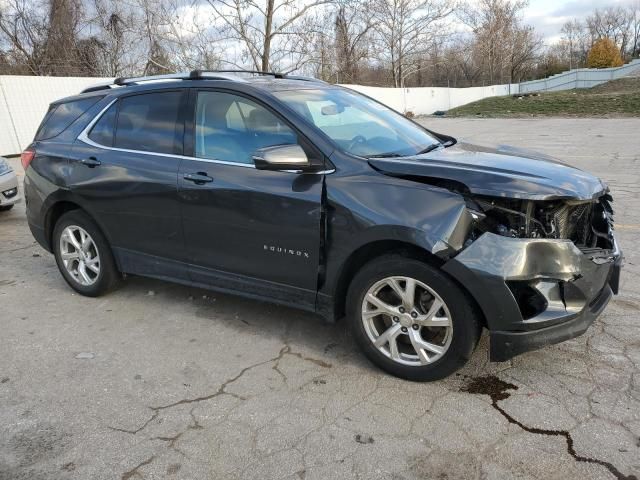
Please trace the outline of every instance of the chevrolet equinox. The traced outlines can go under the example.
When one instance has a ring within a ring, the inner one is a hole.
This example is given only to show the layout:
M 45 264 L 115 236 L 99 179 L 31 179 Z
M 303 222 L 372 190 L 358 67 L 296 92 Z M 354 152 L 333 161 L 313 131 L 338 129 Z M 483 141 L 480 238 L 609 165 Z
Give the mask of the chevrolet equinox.
M 622 256 L 613 233 L 612 199 L 606 185 L 596 177 L 546 156 L 508 147 L 490 148 L 464 143 L 425 128 L 367 96 L 310 78 L 254 72 L 250 75 L 216 71 L 194 71 L 190 73 L 114 80 L 114 84 L 94 86 L 51 105 L 31 145 L 22 153 L 29 227 L 37 241 L 54 256 L 62 276 L 74 290 L 85 296 L 99 296 L 119 285 L 124 274 L 142 275 L 288 305 L 317 313 L 330 321 L 345 317 L 356 343 L 373 363 L 399 377 L 423 381 L 443 378 L 462 366 L 472 354 L 484 326 L 490 331 L 490 360 L 504 361 L 526 351 L 573 338 L 585 332 L 618 289 Z

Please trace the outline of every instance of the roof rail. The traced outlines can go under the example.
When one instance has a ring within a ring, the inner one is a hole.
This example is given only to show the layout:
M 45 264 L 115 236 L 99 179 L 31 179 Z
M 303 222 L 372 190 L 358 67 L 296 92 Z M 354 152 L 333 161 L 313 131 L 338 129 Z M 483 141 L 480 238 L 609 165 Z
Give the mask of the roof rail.
M 306 76 L 290 75 L 286 75 L 285 78 L 294 80 L 305 81 L 320 83 L 327 84 L 328 82 L 318 79 L 314 77 Z
M 124 86 L 146 82 L 150 82 L 166 80 L 187 80 L 210 79 L 240 81 L 247 81 L 235 75 L 243 73 L 248 74 L 264 76 L 271 76 L 277 79 L 289 79 L 305 81 L 312 81 L 322 83 L 327 83 L 312 77 L 300 76 L 291 76 L 283 73 L 256 71 L 258 70 L 244 70 L 238 69 L 236 70 L 194 70 L 190 72 L 175 73 L 171 74 L 147 76 L 133 77 L 128 78 L 124 77 L 118 77 L 111 83 L 104 83 L 91 86 L 81 91 L 81 93 L 85 93 L 102 90 L 109 89 L 115 86 Z
M 279 79 L 287 77 L 284 73 L 272 72 L 267 72 L 255 70 L 229 69 L 225 70 L 194 70 L 191 72 L 192 78 L 211 78 L 210 75 L 212 74 L 214 75 L 220 73 L 224 74 L 228 73 L 235 74 L 241 73 L 265 76 L 272 76 Z
M 113 84 L 121 86 L 150 81 L 165 80 L 183 80 L 208 79 L 219 79 L 242 80 L 234 76 L 223 74 L 230 74 L 247 73 L 257 75 L 269 75 L 278 78 L 284 78 L 284 74 L 268 72 L 264 72 L 251 70 L 201 70 L 197 69 L 190 72 L 186 72 L 171 74 L 148 76 L 125 78 L 120 77 L 115 79 Z
M 115 85 L 123 86 L 142 82 L 151 81 L 163 80 L 186 79 L 190 79 L 190 73 L 179 73 L 160 75 L 146 76 L 126 78 L 122 77 L 117 78 L 113 81 Z
M 81 93 L 85 93 L 103 90 L 108 89 L 110 89 L 112 85 L 112 82 L 107 82 L 105 83 L 101 83 L 93 85 L 82 90 Z
M 190 79 L 190 73 L 176 73 L 174 74 L 134 77 L 129 78 L 121 77 L 115 78 L 113 82 L 109 83 L 103 83 L 91 86 L 81 91 L 81 93 L 86 93 L 96 91 L 109 89 L 115 86 L 125 86 L 142 82 L 149 81 L 184 79 Z

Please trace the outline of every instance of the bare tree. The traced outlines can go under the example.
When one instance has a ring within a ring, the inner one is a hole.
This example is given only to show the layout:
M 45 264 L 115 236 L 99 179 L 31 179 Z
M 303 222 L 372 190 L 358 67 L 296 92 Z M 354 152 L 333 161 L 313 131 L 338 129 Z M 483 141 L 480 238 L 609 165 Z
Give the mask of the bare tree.
M 509 83 L 520 82 L 526 74 L 528 69 L 531 67 L 536 59 L 543 44 L 542 39 L 537 35 L 532 27 L 521 27 L 515 26 L 510 34 L 511 40 L 508 49 Z
M 412 74 L 406 81 L 405 86 L 451 86 L 452 82 L 456 84 L 459 75 L 464 78 L 459 67 L 459 55 L 461 52 L 460 46 L 464 39 L 456 37 L 436 37 L 427 52 L 417 57 L 412 66 Z
M 90 32 L 97 45 L 97 62 L 102 75 L 115 77 L 139 73 L 140 67 L 145 61 L 147 50 L 144 46 L 143 26 L 144 22 L 139 10 L 136 6 L 108 0 L 94 0 L 89 21 Z
M 390 66 L 394 86 L 403 87 L 407 77 L 416 73 L 415 61 L 420 55 L 425 53 L 438 35 L 443 34 L 444 27 L 444 21 L 453 11 L 453 3 L 448 0 L 373 0 L 371 6 L 376 24 L 376 31 L 381 47 L 380 52 L 382 56 L 381 60 L 386 61 Z
M 216 25 L 209 6 L 197 0 L 163 0 L 160 9 L 160 15 L 163 27 L 158 29 L 157 34 L 176 68 L 184 70 L 203 69 L 211 70 L 221 67 L 224 55 L 224 50 L 228 45 L 229 39 L 224 36 Z
M 461 16 L 464 22 L 472 29 L 474 37 L 474 47 L 478 59 L 483 63 L 484 77 L 490 84 L 507 81 L 512 82 L 522 77 L 526 70 L 530 69 L 542 44 L 541 40 L 530 27 L 523 26 L 520 18 L 522 10 L 527 6 L 526 0 L 517 0 L 512 2 L 508 0 L 480 0 L 477 4 L 464 9 Z
M 450 58 L 460 72 L 464 80 L 466 85 L 471 86 L 476 85 L 481 78 L 483 73 L 482 62 L 478 61 L 476 41 L 472 38 L 461 38 L 451 49 Z
M 636 0 L 636 2 L 628 7 L 628 12 L 630 27 L 630 31 L 629 54 L 631 58 L 635 58 L 640 57 L 640 0 Z
M 49 17 L 47 37 L 44 48 L 43 68 L 49 75 L 82 75 L 77 49 L 78 39 L 78 30 L 82 15 L 80 2 L 76 0 L 49 0 Z
M 334 82 L 339 83 L 339 74 L 335 68 L 336 63 L 334 45 L 333 39 L 328 35 L 326 30 L 321 29 L 317 32 L 312 41 L 314 54 L 312 60 L 306 65 L 306 69 L 312 76 L 328 82 L 336 81 Z
M 560 73 L 567 70 L 569 67 L 568 50 L 566 46 L 562 41 L 561 43 L 549 45 L 540 55 L 536 63 L 535 69 L 533 72 L 533 77 L 538 78 L 546 77 Z
M 336 67 L 341 76 L 340 81 L 344 83 L 357 83 L 360 65 L 370 54 L 369 46 L 371 38 L 371 32 L 375 25 L 371 12 L 367 12 L 366 5 L 362 2 L 354 2 L 340 5 L 336 11 L 334 24 L 335 32 L 335 45 Z
M 244 46 L 246 56 L 256 70 L 264 71 L 279 68 L 290 71 L 300 67 L 305 61 L 304 54 L 308 45 L 300 39 L 308 32 L 307 16 L 315 9 L 334 0 L 208 0 L 218 20 L 226 30 L 230 38 L 239 42 Z
M 626 53 L 631 34 L 630 30 L 631 18 L 628 10 L 620 6 L 615 7 L 611 6 L 601 10 L 597 9 L 590 15 L 586 19 L 586 24 L 592 38 L 592 42 L 598 39 L 605 38 L 611 39 L 620 48 L 620 52 L 623 57 Z
M 46 73 L 43 64 L 48 31 L 48 13 L 47 9 L 28 0 L 6 0 L 0 7 L 0 48 L 5 49 L 4 57 L 7 69 L 12 73 L 19 73 L 35 75 L 41 75 Z
M 579 65 L 583 64 L 584 58 L 582 57 L 587 55 L 583 50 L 583 45 L 585 29 L 582 23 L 578 19 L 573 19 L 564 24 L 561 30 L 562 36 L 561 43 L 566 46 L 569 63 L 569 69 L 575 68 Z
M 627 7 L 613 6 L 594 10 L 585 21 L 571 20 L 562 27 L 561 42 L 542 48 L 541 38 L 521 18 L 528 0 L 108 0 L 0 0 L 0 73 L 43 75 L 86 75 L 117 76 L 164 73 L 179 70 L 222 68 L 229 65 L 239 68 L 309 73 L 329 81 L 387 86 L 468 86 L 522 81 L 585 65 L 586 57 L 593 41 L 604 36 L 612 38 L 626 59 L 640 56 L 640 0 L 627 0 Z M 452 17 L 454 10 L 465 26 L 455 32 Z
M 114 2 L 110 0 L 94 0 L 93 18 L 91 20 L 92 33 L 98 42 L 101 68 L 105 76 L 117 76 L 133 74 L 159 74 L 177 70 L 214 69 L 219 67 L 222 55 L 221 37 L 211 18 L 210 7 L 194 0 L 131 0 L 131 2 Z
M 52 0 L 42 3 L 25 0 L 8 0 L 2 6 L 0 13 L 0 48 L 6 49 L 4 55 L 7 65 L 15 73 L 27 73 L 35 75 L 89 75 L 97 73 L 95 58 L 98 44 L 89 37 L 80 34 L 86 24 L 80 0 Z

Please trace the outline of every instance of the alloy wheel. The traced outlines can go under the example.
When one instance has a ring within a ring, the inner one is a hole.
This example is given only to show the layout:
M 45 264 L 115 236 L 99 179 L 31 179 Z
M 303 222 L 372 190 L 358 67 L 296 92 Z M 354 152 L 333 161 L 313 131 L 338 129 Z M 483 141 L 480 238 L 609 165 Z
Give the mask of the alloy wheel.
M 60 239 L 60 256 L 65 269 L 69 274 L 79 285 L 86 286 L 90 286 L 96 282 L 100 273 L 100 257 L 97 246 L 91 236 L 82 227 L 72 225 L 66 227 L 62 232 Z
M 366 332 L 373 345 L 383 354 L 392 360 L 403 365 L 420 366 L 431 364 L 441 358 L 449 348 L 453 334 L 453 326 L 450 311 L 442 298 L 429 286 L 413 278 L 402 276 L 394 276 L 385 278 L 375 283 L 366 293 L 362 305 L 362 321 Z

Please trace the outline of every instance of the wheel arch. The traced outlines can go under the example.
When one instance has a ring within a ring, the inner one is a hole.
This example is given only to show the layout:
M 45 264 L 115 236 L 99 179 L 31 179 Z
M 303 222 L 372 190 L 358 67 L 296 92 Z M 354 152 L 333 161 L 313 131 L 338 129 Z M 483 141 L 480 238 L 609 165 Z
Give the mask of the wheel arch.
M 444 263 L 440 258 L 424 249 L 417 246 L 411 243 L 399 240 L 376 240 L 361 246 L 355 250 L 348 256 L 341 269 L 335 284 L 333 295 L 333 304 L 334 318 L 338 319 L 343 317 L 346 311 L 346 301 L 347 293 L 351 280 L 358 270 L 370 261 L 378 257 L 394 253 L 426 262 L 439 269 Z
M 82 208 L 76 203 L 66 200 L 60 200 L 49 207 L 46 213 L 44 222 L 45 236 L 49 249 L 53 250 L 53 232 L 58 221 L 65 213 L 75 210 L 82 210 Z
M 66 198 L 57 201 L 49 207 L 46 213 L 44 222 L 45 236 L 49 248 L 52 252 L 53 246 L 53 233 L 57 222 L 64 214 L 71 211 L 78 210 L 82 212 L 90 218 L 100 230 L 110 244 L 110 239 L 109 237 L 100 223 L 92 214 L 71 199 Z
M 406 257 L 424 262 L 439 270 L 458 286 L 468 299 L 470 303 L 481 319 L 483 326 L 487 325 L 485 316 L 477 301 L 470 291 L 455 278 L 446 272 L 442 268 L 446 261 L 425 249 L 409 242 L 398 240 L 377 240 L 361 246 L 350 254 L 340 271 L 333 293 L 333 318 L 337 320 L 344 317 L 346 310 L 346 302 L 348 289 L 355 274 L 367 263 L 378 257 L 395 253 Z

